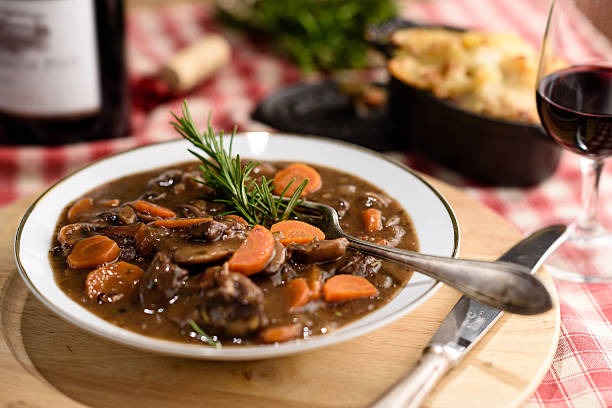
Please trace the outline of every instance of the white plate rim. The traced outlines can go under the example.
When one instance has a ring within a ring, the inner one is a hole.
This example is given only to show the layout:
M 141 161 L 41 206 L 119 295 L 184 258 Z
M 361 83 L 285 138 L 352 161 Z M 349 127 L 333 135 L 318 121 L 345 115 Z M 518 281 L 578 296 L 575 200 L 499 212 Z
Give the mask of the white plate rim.
M 135 154 L 150 148 L 178 143 L 182 143 L 185 147 L 190 146 L 181 138 L 133 148 L 109 155 L 94 161 L 61 178 L 40 194 L 25 212 L 17 228 L 14 245 L 14 256 L 19 273 L 30 290 L 45 306 L 70 323 L 93 334 L 132 348 L 171 356 L 195 359 L 238 361 L 278 357 L 306 351 L 342 342 L 368 333 L 392 322 L 415 309 L 432 296 L 440 287 L 442 283 L 415 272 L 425 283 L 429 282 L 429 288 L 402 309 L 386 315 L 382 318 L 364 325 L 359 323 L 363 318 L 344 326 L 341 330 L 307 339 L 269 345 L 223 347 L 218 349 L 196 344 L 195 345 L 150 337 L 123 329 L 101 319 L 74 302 L 87 315 L 93 319 L 102 320 L 104 326 L 110 325 L 107 330 L 102 332 L 89 324 L 62 309 L 46 296 L 31 278 L 22 261 L 21 255 L 23 234 L 31 215 L 41 201 L 50 195 L 63 183 L 104 162 Z M 269 132 L 237 132 L 236 138 L 251 135 L 265 135 L 269 138 L 286 138 L 298 141 L 311 141 L 363 153 L 389 163 L 412 176 L 434 195 L 444 208 L 452 226 L 453 242 L 452 253 L 447 255 L 455 257 L 459 254 L 460 238 L 458 221 L 453 209 L 444 196 L 420 175 L 402 163 L 382 153 L 357 145 L 343 141 L 316 136 Z M 175 160 L 175 163 L 182 162 L 183 158 Z M 151 170 L 160 166 L 151 166 Z M 82 192 L 86 191 L 96 186 L 92 186 Z M 68 205 L 69 199 L 63 205 Z M 384 306 L 377 310 L 384 310 Z

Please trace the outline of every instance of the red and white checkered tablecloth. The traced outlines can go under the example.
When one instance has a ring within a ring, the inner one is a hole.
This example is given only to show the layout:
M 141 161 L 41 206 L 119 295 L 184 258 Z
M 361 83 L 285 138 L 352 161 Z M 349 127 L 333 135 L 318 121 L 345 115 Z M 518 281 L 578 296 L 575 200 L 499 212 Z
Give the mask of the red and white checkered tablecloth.
M 131 11 L 128 16 L 128 44 L 129 66 L 133 84 L 157 70 L 161 64 L 182 47 L 209 32 L 220 32 L 231 42 L 233 51 L 231 63 L 215 76 L 198 87 L 189 97 L 190 109 L 195 117 L 206 118 L 209 110 L 213 110 L 212 125 L 218 129 L 232 129 L 235 123 L 242 130 L 267 129 L 262 125 L 251 120 L 250 115 L 257 102 L 270 93 L 303 78 L 300 73 L 290 62 L 280 58 L 264 45 L 253 43 L 241 33 L 228 30 L 216 22 L 212 13 L 199 5 L 181 3 L 159 9 L 142 9 Z M 561 337 L 552 365 L 537 390 L 525 404 L 529 407 L 612 407 L 612 285 L 585 285 L 556 281 L 561 311 Z M 0 146 L 0 205 L 5 205 L 16 199 L 39 191 L 65 174 L 95 159 L 133 147 L 177 137 L 168 125 L 170 111 L 178 111 L 181 99 L 172 99 L 149 110 L 137 109 L 133 112 L 133 135 L 126 138 L 58 147 L 40 147 Z M 565 152 L 555 174 L 540 185 L 528 188 L 481 187 L 451 172 L 404 153 L 394 152 L 394 156 L 403 160 L 409 165 L 461 188 L 480 202 L 496 211 L 525 234 L 542 225 L 570 219 L 579 211 L 580 173 L 577 158 Z M 420 21 L 443 21 L 448 24 L 481 29 L 514 30 L 535 44 L 539 44 L 545 25 L 548 0 L 436 0 L 422 1 L 406 0 L 400 4 L 403 16 Z M 601 186 L 602 215 L 606 224 L 612 228 L 612 166 L 608 165 L 604 170 Z M 589 47 L 589 41 L 578 34 L 577 47 Z

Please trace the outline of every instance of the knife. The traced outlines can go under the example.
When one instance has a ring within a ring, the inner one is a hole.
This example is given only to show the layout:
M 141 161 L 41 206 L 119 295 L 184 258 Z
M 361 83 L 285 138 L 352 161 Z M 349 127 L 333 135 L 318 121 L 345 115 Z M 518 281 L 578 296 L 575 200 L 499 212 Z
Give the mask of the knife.
M 466 296 L 462 296 L 447 316 L 424 350 L 420 359 L 414 369 L 396 383 L 382 396 L 371 404 L 370 408 L 411 408 L 418 407 L 440 379 L 451 369 L 459 363 L 462 359 L 496 322 L 502 314 L 501 310 L 483 304 Z M 516 263 L 530 268 L 532 274 L 536 272 L 550 253 L 559 245 L 566 230 L 565 225 L 553 225 L 534 232 L 518 243 L 499 258 L 499 260 Z

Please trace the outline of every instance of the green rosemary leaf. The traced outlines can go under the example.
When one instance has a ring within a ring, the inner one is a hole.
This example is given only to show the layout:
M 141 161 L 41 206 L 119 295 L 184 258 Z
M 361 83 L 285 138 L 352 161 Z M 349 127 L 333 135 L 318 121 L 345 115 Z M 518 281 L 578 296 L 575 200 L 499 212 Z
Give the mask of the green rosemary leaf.
M 220 348 L 221 347 L 221 343 L 211 336 L 206 333 L 194 320 L 190 320 L 189 323 L 194 332 L 198 334 L 200 340 L 207 344 L 216 348 Z
M 292 211 L 292 209 L 299 205 L 299 199 L 309 180 L 303 180 L 300 184 L 296 189 L 294 193 L 286 204 L 284 202 L 283 204 L 285 208 L 282 218 L 283 220 L 288 219 Z M 280 205 L 280 199 L 279 202 Z
M 280 198 L 273 195 L 272 190 L 272 181 L 264 178 L 257 182 L 251 176 L 252 172 L 259 163 L 252 161 L 243 164 L 239 155 L 232 155 L 233 147 L 233 139 L 237 129 L 233 130 L 226 148 L 223 132 L 216 134 L 210 123 L 211 116 L 209 113 L 207 131 L 203 132 L 199 131 L 191 115 L 186 100 L 181 107 L 181 116 L 172 113 L 174 119 L 172 125 L 179 135 L 192 144 L 193 148 L 187 150 L 202 163 L 199 167 L 202 178 L 201 182 L 210 186 L 216 190 L 219 195 L 217 201 L 225 203 L 229 208 L 230 213 L 236 213 L 240 215 L 251 225 L 259 224 L 267 226 L 282 219 L 287 219 L 291 214 L 306 184 L 306 181 L 297 189 L 287 203 L 281 200 L 287 190 L 284 191 Z

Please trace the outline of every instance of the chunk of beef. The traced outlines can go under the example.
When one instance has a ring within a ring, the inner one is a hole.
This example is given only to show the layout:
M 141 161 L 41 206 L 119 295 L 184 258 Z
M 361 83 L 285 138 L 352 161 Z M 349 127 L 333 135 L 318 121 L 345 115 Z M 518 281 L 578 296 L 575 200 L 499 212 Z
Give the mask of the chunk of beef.
M 365 277 L 375 275 L 380 269 L 382 265 L 381 261 L 376 258 L 369 255 L 365 255 L 360 253 L 355 253 L 354 255 L 350 256 L 345 263 L 337 268 L 337 274 L 348 274 Z
M 131 224 L 136 222 L 138 218 L 138 216 L 136 212 L 133 207 L 127 205 L 125 206 L 121 206 L 118 211 L 117 213 L 117 217 L 121 223 L 126 224 Z
M 400 224 L 393 224 L 384 226 L 382 230 L 369 232 L 357 235 L 357 237 L 367 241 L 372 241 L 377 243 L 383 245 L 391 247 L 397 247 L 401 242 L 403 238 L 406 234 L 405 228 Z
M 167 245 L 163 245 L 171 235 L 171 230 L 165 228 L 155 227 L 149 224 L 147 224 L 142 226 L 136 235 L 136 248 L 144 255 L 151 255 L 159 250 L 166 249 Z M 171 253 L 175 249 L 171 247 L 169 249 Z
M 119 259 L 130 263 L 138 263 L 143 262 L 144 258 L 138 250 L 137 250 L 133 241 L 131 242 L 127 241 L 123 243 L 118 243 L 120 248 L 120 254 Z
M 230 225 L 230 224 L 215 220 L 211 220 L 199 223 L 184 229 L 182 229 L 178 232 L 190 237 L 198 239 L 202 239 L 208 241 L 213 241 L 221 238 L 224 233 L 229 229 L 236 226 L 235 224 Z
M 371 191 L 367 191 L 362 194 L 359 199 L 360 199 L 362 203 L 362 207 L 368 208 L 373 207 L 371 208 L 383 209 L 389 206 L 392 201 L 392 199 L 385 194 Z
M 243 336 L 255 332 L 267 323 L 267 319 L 264 313 L 264 294 L 261 288 L 247 277 L 238 273 L 229 272 L 226 267 L 208 268 L 200 279 L 199 286 L 201 288 L 202 300 L 199 307 L 202 324 L 210 333 L 226 336 Z
M 142 276 L 139 288 L 139 299 L 142 305 L 145 309 L 157 311 L 165 309 L 173 300 L 179 291 L 185 284 L 188 275 L 188 271 L 173 263 L 170 255 L 165 252 L 158 252 L 153 259 L 150 265 Z
M 226 210 L 225 204 L 219 202 L 213 201 L 197 200 L 193 200 L 188 203 L 179 205 L 177 207 L 177 213 L 184 217 L 202 217 L 213 216 L 218 214 Z
M 395 224 L 384 228 L 383 230 L 385 234 L 385 238 L 388 246 L 395 247 L 399 245 L 406 232 L 405 228 L 399 224 Z

